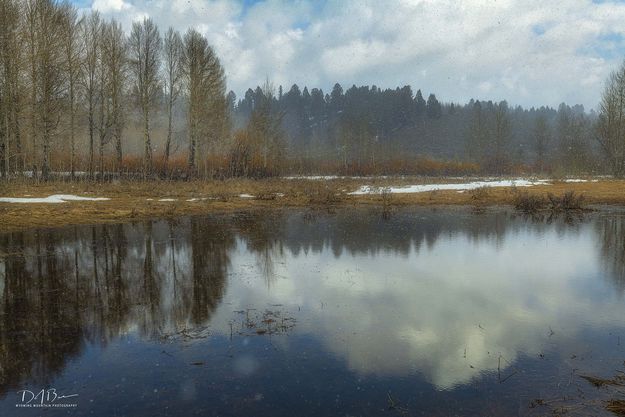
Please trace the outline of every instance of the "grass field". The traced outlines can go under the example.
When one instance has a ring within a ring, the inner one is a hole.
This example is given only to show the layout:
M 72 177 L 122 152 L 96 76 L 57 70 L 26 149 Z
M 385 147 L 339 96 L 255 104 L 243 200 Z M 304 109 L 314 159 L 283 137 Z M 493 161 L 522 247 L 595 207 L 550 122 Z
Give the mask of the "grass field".
M 485 187 L 461 192 L 454 190 L 439 190 L 407 194 L 380 193 L 361 195 L 349 195 L 364 185 L 379 187 L 442 183 L 458 183 L 470 181 L 456 178 L 390 177 L 386 178 L 337 178 L 329 180 L 285 179 L 205 181 L 187 182 L 168 182 L 162 181 L 105 183 L 83 182 L 75 183 L 56 182 L 35 184 L 31 182 L 0 184 L 0 197 L 44 197 L 55 194 L 68 194 L 93 197 L 108 197 L 108 201 L 79 201 L 54 204 L 28 203 L 0 203 L 0 230 L 9 231 L 35 227 L 49 227 L 76 224 L 86 224 L 120 222 L 192 214 L 214 213 L 252 209 L 299 207 L 325 208 L 358 205 L 382 206 L 386 208 L 401 206 L 461 205 L 482 207 L 512 205 L 520 192 L 544 196 L 549 193 L 560 195 L 568 191 L 584 195 L 585 203 L 591 205 L 625 205 L 625 181 L 602 179 L 584 182 L 569 182 L 549 180 L 549 184 L 544 184 L 527 187 Z

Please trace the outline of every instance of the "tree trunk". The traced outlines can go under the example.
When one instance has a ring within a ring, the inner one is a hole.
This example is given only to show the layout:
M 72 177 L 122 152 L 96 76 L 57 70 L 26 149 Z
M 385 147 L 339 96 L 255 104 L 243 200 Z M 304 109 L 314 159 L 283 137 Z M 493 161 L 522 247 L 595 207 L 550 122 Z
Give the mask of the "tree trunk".
M 9 168 L 10 160 L 10 147 L 9 128 L 9 124 L 8 111 L 5 107 L 4 112 L 5 110 L 4 119 L 5 119 L 4 124 L 5 129 L 4 146 L 4 162 L 3 173 L 4 179 L 8 181 Z
M 172 126 L 173 98 L 171 94 L 170 94 L 168 106 L 168 130 L 165 148 L 164 160 L 165 170 L 168 170 L 168 162 L 170 154 L 170 150 L 172 134 Z
M 121 133 L 117 131 L 115 140 L 116 138 L 115 146 L 116 150 L 117 172 L 119 176 L 121 176 L 122 166 L 122 161 L 123 157 L 122 152 Z
M 18 109 L 14 107 L 13 116 L 14 135 L 15 151 L 15 167 L 16 171 L 23 171 L 24 166 L 24 156 L 22 150 L 20 130 L 20 125 L 19 118 Z M 17 98 L 14 101 L 16 107 L 17 107 Z
M 145 179 L 150 176 L 151 176 L 152 170 L 151 142 L 149 132 L 149 111 L 146 104 L 144 104 L 144 137 L 145 141 L 144 152 L 143 175 Z
M 49 163 L 50 141 L 50 133 L 47 126 L 44 129 L 43 141 L 42 145 L 43 147 L 42 152 L 43 150 L 42 169 L 42 181 L 49 181 L 50 170 Z
M 188 167 L 188 173 L 189 177 L 195 175 L 196 165 L 195 166 L 196 143 L 196 139 L 195 134 L 196 126 L 194 118 L 190 113 L 189 136 L 189 144 Z M 189 109 L 190 112 L 194 111 L 194 108 Z
M 91 96 L 89 99 L 89 113 L 88 117 L 89 131 L 89 177 L 92 181 L 94 174 L 94 121 L 93 112 L 94 114 L 93 105 L 93 99 Z
M 70 92 L 69 90 L 70 98 L 70 144 L 71 148 L 70 155 L 70 174 L 72 181 L 75 177 L 75 115 L 74 92 L 74 82 L 72 79 L 70 82 Z

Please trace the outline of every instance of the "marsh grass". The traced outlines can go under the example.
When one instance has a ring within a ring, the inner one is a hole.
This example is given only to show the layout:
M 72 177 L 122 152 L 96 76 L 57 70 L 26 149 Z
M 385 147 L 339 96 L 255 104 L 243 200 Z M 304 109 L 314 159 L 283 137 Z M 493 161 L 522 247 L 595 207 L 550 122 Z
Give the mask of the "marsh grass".
M 393 195 L 389 187 L 384 187 L 381 191 L 380 195 L 382 203 L 382 217 L 385 219 L 389 219 L 391 215 L 393 199 Z
M 117 222 L 194 214 L 289 207 L 334 209 L 339 207 L 366 206 L 380 207 L 388 214 L 398 207 L 460 205 L 483 208 L 491 206 L 511 205 L 521 212 L 547 211 L 552 206 L 565 213 L 583 212 L 587 204 L 614 204 L 625 205 L 625 180 L 602 180 L 592 183 L 556 183 L 531 187 L 530 193 L 509 187 L 498 187 L 461 193 L 454 190 L 442 190 L 410 194 L 391 194 L 383 191 L 386 187 L 451 182 L 459 179 L 415 177 L 381 178 L 340 178 L 329 180 L 317 180 L 277 178 L 260 180 L 240 179 L 200 181 L 122 181 L 114 182 L 48 182 L 22 181 L 18 183 L 0 183 L 0 195 L 12 197 L 43 197 L 55 194 L 73 194 L 81 196 L 108 197 L 110 201 L 74 202 L 59 204 L 22 204 L 0 203 L 0 224 L 3 231 L 40 227 Z M 382 190 L 381 194 L 361 195 L 347 195 L 365 185 Z M 164 197 L 178 199 L 174 208 L 157 200 Z M 556 197 L 552 203 L 544 197 L 549 191 Z M 239 198 L 239 194 L 250 194 L 256 198 Z
M 471 199 L 476 202 L 483 202 L 487 200 L 490 195 L 489 187 L 485 186 L 483 186 L 470 190 L 469 194 Z
M 573 190 L 569 190 L 560 196 L 557 196 L 551 193 L 548 193 L 549 206 L 551 210 L 558 211 L 583 210 L 585 205 L 585 196 L 582 194 L 576 194 Z
M 308 181 L 303 190 L 304 195 L 306 195 L 309 204 L 316 205 L 331 206 L 340 203 L 343 199 L 343 193 L 327 184 L 325 181 Z
M 625 400 L 617 399 L 610 399 L 606 404 L 605 409 L 613 413 L 618 416 L 625 416 Z
M 514 205 L 515 209 L 524 213 L 535 213 L 542 210 L 549 210 L 553 212 L 563 212 L 580 211 L 585 210 L 585 196 L 582 194 L 577 194 L 572 190 L 568 190 L 559 196 L 552 193 L 547 193 L 547 199 L 541 195 L 527 192 L 518 193 L 514 198 Z
M 522 192 L 516 194 L 513 202 L 515 209 L 521 212 L 529 214 L 535 213 L 545 208 L 547 204 L 546 200 L 541 196 L 536 194 L 532 194 L 528 192 Z

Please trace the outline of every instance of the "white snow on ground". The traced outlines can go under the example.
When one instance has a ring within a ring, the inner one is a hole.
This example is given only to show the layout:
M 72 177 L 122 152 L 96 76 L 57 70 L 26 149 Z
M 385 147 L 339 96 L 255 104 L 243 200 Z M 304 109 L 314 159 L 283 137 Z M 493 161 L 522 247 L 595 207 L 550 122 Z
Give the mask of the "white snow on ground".
M 477 181 L 466 183 L 436 184 L 427 184 L 391 187 L 385 187 L 361 186 L 359 190 L 347 194 L 350 195 L 360 195 L 381 193 L 384 188 L 391 193 L 416 193 L 440 190 L 458 190 L 463 191 L 476 189 L 482 187 L 509 187 L 513 186 L 522 187 L 527 187 L 537 185 L 546 185 L 551 184 L 546 180 L 538 180 L 517 179 L 513 180 L 483 181 Z
M 84 197 L 72 195 L 52 195 L 47 197 L 37 198 L 20 198 L 4 197 L 0 198 L 0 202 L 13 203 L 62 203 L 70 201 L 98 201 L 109 200 L 109 198 L 97 197 Z
M 283 179 L 290 180 L 324 180 L 347 179 L 366 179 L 385 178 L 389 177 L 385 175 L 379 176 L 350 176 L 328 175 L 323 176 L 321 175 L 314 175 L 308 176 L 302 175 L 300 176 L 289 176 L 283 177 Z
M 567 179 L 563 180 L 563 182 L 570 183 L 580 183 L 589 182 L 587 179 L 577 179 L 571 178 L 573 179 Z M 591 179 L 590 182 L 597 182 L 598 182 L 597 178 L 592 180 Z
M 330 180 L 342 178 L 346 178 L 334 175 L 329 175 L 327 176 L 290 176 L 284 177 L 284 179 L 291 180 Z
M 177 201 L 177 199 L 169 198 L 164 198 L 157 200 L 160 202 L 170 202 Z
M 256 198 L 252 195 L 248 194 L 240 194 L 239 197 L 242 198 Z

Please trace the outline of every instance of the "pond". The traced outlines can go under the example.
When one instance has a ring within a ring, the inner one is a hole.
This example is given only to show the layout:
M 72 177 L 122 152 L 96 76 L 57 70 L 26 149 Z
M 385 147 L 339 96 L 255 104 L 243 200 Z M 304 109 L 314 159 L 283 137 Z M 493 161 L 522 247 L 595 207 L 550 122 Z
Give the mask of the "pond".
M 499 208 L 478 213 L 465 209 L 400 209 L 385 217 L 375 209 L 249 212 L 108 225 L 81 226 L 0 234 L 0 416 L 76 415 L 109 416 L 214 416 L 537 415 L 565 412 L 569 415 L 609 414 L 604 407 L 609 399 L 623 399 L 620 375 L 625 375 L 625 212 L 603 211 L 577 216 L 527 218 Z M 603 385 L 590 377 L 611 379 Z

